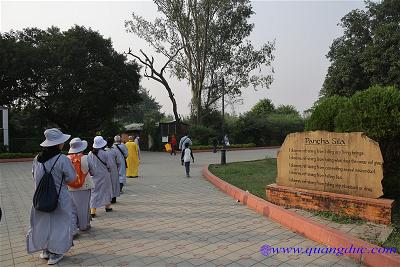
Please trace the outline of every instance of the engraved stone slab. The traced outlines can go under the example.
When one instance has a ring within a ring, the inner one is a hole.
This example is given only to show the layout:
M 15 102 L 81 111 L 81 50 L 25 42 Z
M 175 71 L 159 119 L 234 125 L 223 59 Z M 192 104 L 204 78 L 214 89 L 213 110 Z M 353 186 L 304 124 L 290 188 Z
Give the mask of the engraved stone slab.
M 372 198 L 378 198 L 383 194 L 381 182 L 383 178 L 383 159 L 378 143 L 369 138 L 360 132 L 346 133 L 341 133 L 322 131 L 315 131 L 311 132 L 293 133 L 287 136 L 278 153 L 277 162 L 277 184 L 280 185 L 329 192 Z

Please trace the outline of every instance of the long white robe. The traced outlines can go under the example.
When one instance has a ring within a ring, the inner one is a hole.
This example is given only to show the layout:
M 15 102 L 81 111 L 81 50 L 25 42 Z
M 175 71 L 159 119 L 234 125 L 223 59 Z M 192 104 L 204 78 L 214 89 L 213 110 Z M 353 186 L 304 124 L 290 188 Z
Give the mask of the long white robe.
M 53 253 L 60 254 L 66 253 L 72 245 L 72 240 L 73 232 L 71 223 L 72 217 L 72 207 L 71 198 L 67 188 L 67 183 L 72 182 L 76 177 L 76 172 L 70 160 L 65 155 L 61 155 L 58 159 L 51 173 L 53 177 L 57 191 L 61 188 L 59 196 L 57 208 L 51 212 L 44 212 L 36 210 L 32 205 L 30 223 L 27 235 L 27 252 L 30 253 L 46 249 Z M 38 185 L 44 173 L 42 163 L 38 162 L 36 157 L 33 161 L 33 166 L 32 170 L 35 183 L 35 190 Z M 59 155 L 53 157 L 44 163 L 47 171 L 49 171 Z M 64 177 L 64 180 L 61 185 L 62 177 Z
M 110 167 L 106 164 L 109 164 L 108 153 L 103 150 L 99 150 L 98 153 L 99 158 L 107 165 L 106 167 L 91 151 L 88 155 L 89 172 L 92 176 L 94 184 L 94 188 L 91 193 L 90 204 L 90 208 L 99 208 L 107 205 L 111 203 L 112 195 L 112 187 L 110 173 Z
M 126 144 L 121 144 L 115 143 L 112 148 L 115 150 L 118 157 L 118 162 L 120 163 L 118 167 L 119 181 L 121 183 L 126 184 L 126 169 L 125 160 L 128 156 L 128 151 L 126 146 L 124 145 Z M 116 148 L 117 144 L 120 149 L 120 151 L 117 147 Z M 121 152 L 122 150 L 122 154 Z
M 73 207 L 72 225 L 74 234 L 77 233 L 78 227 L 80 231 L 81 230 L 87 230 L 90 226 L 90 199 L 91 191 L 94 187 L 93 183 L 92 178 L 89 173 L 88 160 L 88 156 L 84 154 L 81 160 L 81 169 L 83 173 L 87 173 L 84 184 L 80 188 L 76 188 L 68 187 L 71 196 Z
M 119 181 L 118 166 L 121 164 L 118 158 L 118 154 L 116 153 L 121 153 L 111 148 L 112 149 L 107 148 L 106 150 L 109 155 L 108 154 L 109 162 L 111 179 L 112 187 L 112 197 L 119 197 L 120 195 L 120 188 Z

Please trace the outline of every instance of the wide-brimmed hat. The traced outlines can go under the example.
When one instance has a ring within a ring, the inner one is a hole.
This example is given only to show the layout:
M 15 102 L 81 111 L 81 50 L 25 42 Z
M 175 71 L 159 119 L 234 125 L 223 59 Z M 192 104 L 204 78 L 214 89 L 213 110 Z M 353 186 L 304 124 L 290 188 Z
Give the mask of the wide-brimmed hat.
M 87 147 L 88 143 L 86 142 L 88 141 L 82 140 L 78 137 L 72 139 L 69 144 L 70 144 L 70 148 L 68 152 L 70 154 L 78 153 L 84 151 Z
M 45 147 L 49 147 L 61 144 L 66 142 L 71 136 L 72 135 L 63 134 L 59 129 L 55 128 L 50 128 L 52 129 L 47 129 L 44 133 L 46 140 L 40 144 L 40 146 Z
M 105 147 L 107 144 L 107 143 L 103 138 L 102 136 L 96 136 L 94 139 L 94 141 L 93 148 L 97 149 Z

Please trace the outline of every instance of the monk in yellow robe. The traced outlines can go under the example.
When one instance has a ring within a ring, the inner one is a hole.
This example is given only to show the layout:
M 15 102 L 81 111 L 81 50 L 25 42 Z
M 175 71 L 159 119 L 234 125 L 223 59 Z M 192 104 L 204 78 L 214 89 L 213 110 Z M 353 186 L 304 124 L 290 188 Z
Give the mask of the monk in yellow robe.
M 125 144 L 128 150 L 127 167 L 126 172 L 126 176 L 129 177 L 138 177 L 138 170 L 140 161 L 139 158 L 139 148 L 137 144 L 134 141 L 132 136 L 129 136 L 129 141 Z

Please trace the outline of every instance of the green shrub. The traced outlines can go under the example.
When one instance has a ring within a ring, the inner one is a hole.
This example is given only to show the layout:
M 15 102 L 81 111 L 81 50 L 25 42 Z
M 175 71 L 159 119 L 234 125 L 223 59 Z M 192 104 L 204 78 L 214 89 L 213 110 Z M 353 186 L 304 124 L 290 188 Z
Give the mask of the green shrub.
M 24 158 L 30 158 L 34 157 L 39 153 L 0 153 L 0 159 L 7 159 Z
M 267 131 L 271 131 L 268 142 L 267 141 L 266 145 L 281 145 L 284 141 L 287 135 L 291 133 L 304 131 L 304 120 L 296 114 L 272 114 L 267 117 L 267 124 L 268 128 Z
M 326 130 L 340 132 L 364 132 L 366 135 L 379 143 L 384 161 L 384 170 L 383 189 L 385 197 L 397 197 L 400 193 L 400 153 L 400 90 L 394 87 L 374 86 L 365 91 L 360 91 L 348 98 L 335 96 L 323 99 L 315 104 L 313 112 L 306 124 L 306 130 Z
M 335 120 L 336 127 L 335 131 L 362 131 L 369 137 L 379 142 L 384 161 L 384 177 L 383 184 L 385 197 L 397 197 L 400 193 L 400 168 L 398 163 L 400 162 L 400 90 L 393 87 L 388 87 L 374 86 L 365 91 L 360 91 L 356 93 L 351 97 L 343 110 L 341 110 Z
M 237 127 L 234 132 L 233 139 L 237 143 L 254 143 L 258 146 L 274 146 L 282 144 L 287 134 L 294 132 L 300 132 L 304 130 L 304 120 L 300 117 L 294 114 L 276 114 L 274 113 L 267 116 L 257 116 L 249 112 L 239 118 L 237 122 Z
M 232 144 L 228 147 L 226 148 L 247 148 L 256 147 L 256 144 L 252 143 L 247 143 L 249 144 Z M 191 149 L 196 150 L 204 150 L 213 149 L 213 146 L 211 145 L 193 145 L 192 144 Z M 222 148 L 222 145 L 218 145 L 217 148 L 220 149 Z
M 216 137 L 217 134 L 215 130 L 202 125 L 194 125 L 190 127 L 189 132 L 190 137 L 191 137 L 194 144 L 199 144 L 206 145 L 210 144 L 210 139 L 214 137 Z
M 340 110 L 342 110 L 348 101 L 347 97 L 335 96 L 323 98 L 316 102 L 311 110 L 312 110 L 312 114 L 307 120 L 305 124 L 305 130 L 308 131 L 318 130 L 335 131 L 335 119 L 338 114 Z
M 400 136 L 400 91 L 393 87 L 385 87 L 375 86 L 365 91 L 360 91 L 354 94 L 339 113 L 335 121 L 337 131 L 364 131 L 369 137 L 378 141 L 383 140 L 389 140 Z

